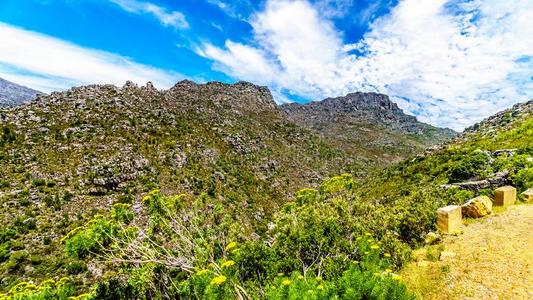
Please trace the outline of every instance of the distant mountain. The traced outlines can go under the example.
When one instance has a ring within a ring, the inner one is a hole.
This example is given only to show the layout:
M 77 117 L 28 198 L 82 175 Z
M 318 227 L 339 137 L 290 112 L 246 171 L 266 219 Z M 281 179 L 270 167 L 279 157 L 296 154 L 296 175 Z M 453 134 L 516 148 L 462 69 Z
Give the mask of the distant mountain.
M 454 130 L 436 127 L 420 122 L 413 116 L 407 115 L 386 95 L 374 93 L 367 93 L 355 92 L 342 97 L 328 98 L 320 101 L 303 104 L 292 103 L 281 105 L 282 109 L 290 120 L 323 136 L 333 143 L 359 157 L 372 160 L 372 164 L 388 164 L 422 151 L 426 148 L 449 140 L 457 134 Z
M 8 81 L 4 79 L 0 78 L 0 107 L 10 107 L 29 102 L 35 98 L 40 92 L 18 84 Z

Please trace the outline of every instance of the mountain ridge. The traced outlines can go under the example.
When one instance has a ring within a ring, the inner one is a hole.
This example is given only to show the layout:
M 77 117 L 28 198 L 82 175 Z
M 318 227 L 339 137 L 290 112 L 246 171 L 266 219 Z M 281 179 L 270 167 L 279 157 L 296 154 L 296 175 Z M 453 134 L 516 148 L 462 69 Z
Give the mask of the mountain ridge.
M 22 104 L 27 103 L 32 100 L 38 95 L 42 93 L 38 91 L 15 83 L 4 79 L 0 78 L 0 108 L 4 107 L 11 107 Z
M 354 155 L 365 152 L 371 153 L 370 159 L 375 163 L 398 161 L 413 154 L 421 152 L 425 149 L 442 143 L 457 135 L 456 131 L 436 127 L 420 122 L 413 116 L 405 114 L 386 94 L 355 92 L 346 95 L 303 104 L 293 103 L 281 105 L 281 108 L 290 120 L 301 126 L 309 129 L 319 134 Z

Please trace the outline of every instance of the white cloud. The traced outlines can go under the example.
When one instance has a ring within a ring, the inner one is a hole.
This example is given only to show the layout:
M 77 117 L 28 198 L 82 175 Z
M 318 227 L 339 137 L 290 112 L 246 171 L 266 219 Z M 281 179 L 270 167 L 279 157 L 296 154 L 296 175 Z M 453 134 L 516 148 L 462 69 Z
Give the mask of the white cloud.
M 494 0 L 454 1 L 435 0 L 431 1 L 403 0 L 387 15 L 377 19 L 361 41 L 353 44 L 343 44 L 342 35 L 324 15 L 306 1 L 269 0 L 263 10 L 251 19 L 255 38 L 254 45 L 244 45 L 228 41 L 223 49 L 206 44 L 196 52 L 215 61 L 215 67 L 234 77 L 268 85 L 279 95 L 281 90 L 288 89 L 301 96 L 317 99 L 358 90 L 388 93 L 402 108 L 426 122 L 459 130 L 512 104 L 533 96 L 533 36 L 530 31 L 533 26 L 533 2 L 527 0 L 505 1 Z M 364 52 L 362 56 L 351 55 L 346 52 L 355 48 Z
M 170 26 L 179 29 L 184 29 L 189 27 L 189 25 L 182 13 L 176 11 L 168 12 L 166 8 L 157 5 L 149 2 L 145 2 L 134 0 L 109 0 L 109 1 L 118 5 L 123 9 L 131 13 L 142 14 L 150 14 L 157 18 L 164 26 Z
M 68 88 L 74 85 L 101 83 L 107 83 L 122 85 L 127 79 L 142 85 L 148 81 L 153 81 L 155 85 L 161 88 L 169 87 L 183 76 L 179 74 L 136 63 L 129 59 L 121 56 L 97 50 L 85 48 L 76 45 L 59 39 L 14 27 L 0 22 L 0 38 L 2 42 L 0 48 L 0 77 L 46 92 Z

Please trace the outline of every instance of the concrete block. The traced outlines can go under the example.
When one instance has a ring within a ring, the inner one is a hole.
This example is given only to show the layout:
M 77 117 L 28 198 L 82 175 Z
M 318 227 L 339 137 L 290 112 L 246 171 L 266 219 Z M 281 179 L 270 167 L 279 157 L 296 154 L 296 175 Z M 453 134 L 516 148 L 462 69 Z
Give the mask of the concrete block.
M 460 229 L 462 222 L 462 210 L 461 206 L 454 205 L 450 205 L 445 207 L 437 209 L 437 226 L 440 231 L 447 233 L 451 233 L 455 231 Z
M 516 188 L 515 188 L 511 186 L 506 186 L 498 188 L 494 191 L 494 206 L 503 206 L 503 207 L 512 205 L 515 203 L 516 199 Z

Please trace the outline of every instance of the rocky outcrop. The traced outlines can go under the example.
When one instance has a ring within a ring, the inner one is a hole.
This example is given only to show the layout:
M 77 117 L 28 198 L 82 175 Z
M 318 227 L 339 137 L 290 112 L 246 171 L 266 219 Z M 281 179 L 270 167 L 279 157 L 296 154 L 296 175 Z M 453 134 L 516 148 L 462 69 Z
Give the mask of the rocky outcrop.
M 504 186 L 509 183 L 508 177 L 509 173 L 508 169 L 494 174 L 488 178 L 483 180 L 474 180 L 449 184 L 440 185 L 445 189 L 454 188 L 458 188 L 472 191 L 477 192 L 483 189 L 492 189 Z
M 479 218 L 487 215 L 492 213 L 492 201 L 486 196 L 480 196 L 470 200 L 461 206 L 462 208 L 462 212 L 463 216 L 466 216 L 472 218 Z

